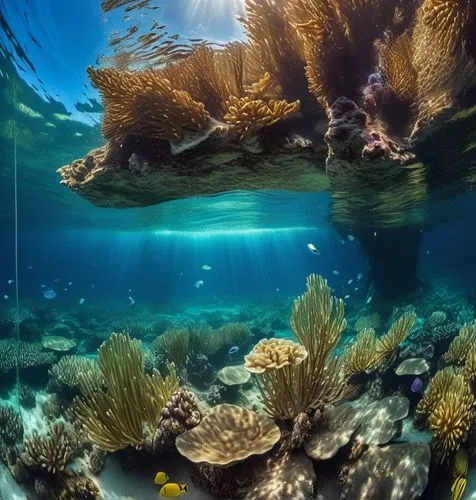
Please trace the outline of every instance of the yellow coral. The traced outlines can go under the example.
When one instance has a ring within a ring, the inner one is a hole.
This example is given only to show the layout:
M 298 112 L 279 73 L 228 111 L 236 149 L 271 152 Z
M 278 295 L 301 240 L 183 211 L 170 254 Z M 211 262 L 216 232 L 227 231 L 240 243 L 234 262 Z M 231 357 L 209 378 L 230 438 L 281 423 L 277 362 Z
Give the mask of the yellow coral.
M 152 375 L 145 375 L 143 353 L 140 341 L 131 339 L 128 335 L 114 334 L 99 348 L 99 366 L 106 383 L 105 389 L 86 383 L 82 385 L 83 396 L 75 399 L 74 412 L 79 421 L 83 426 L 89 439 L 101 449 L 113 452 L 131 445 L 141 445 L 149 433 L 156 429 L 161 417 L 161 411 L 180 384 L 173 365 L 169 366 L 169 375 L 164 378 L 155 370 Z
M 453 339 L 449 346 L 448 351 L 444 354 L 443 358 L 446 363 L 460 365 L 464 364 L 467 356 L 470 351 L 472 346 L 476 343 L 476 322 L 471 322 L 473 323 L 465 324 L 460 330 L 458 336 Z
M 410 313 L 406 313 L 399 318 L 391 327 L 387 334 L 380 338 L 377 352 L 377 356 L 379 360 L 379 364 L 387 362 L 393 358 L 397 351 L 400 345 L 407 337 L 416 320 L 416 314 L 412 312 Z
M 364 328 L 358 334 L 353 344 L 346 348 L 343 358 L 346 371 L 352 375 L 356 375 L 371 371 L 376 368 L 378 364 L 377 351 L 379 343 L 374 330 L 371 328 Z
M 416 417 L 421 420 L 426 419 L 430 430 L 437 441 L 438 446 L 442 452 L 441 461 L 445 460 L 452 452 L 456 451 L 461 443 L 465 440 L 470 426 L 474 418 L 474 410 L 475 400 L 468 382 L 463 375 L 458 373 L 450 366 L 436 373 L 426 390 L 423 397 L 419 402 L 416 409 Z

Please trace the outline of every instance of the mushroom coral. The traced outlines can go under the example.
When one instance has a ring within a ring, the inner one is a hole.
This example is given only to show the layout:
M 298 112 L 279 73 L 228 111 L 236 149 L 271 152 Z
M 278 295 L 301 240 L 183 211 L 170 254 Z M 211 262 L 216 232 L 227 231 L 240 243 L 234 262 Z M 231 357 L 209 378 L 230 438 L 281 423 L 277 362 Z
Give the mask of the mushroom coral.
M 277 425 L 270 419 L 262 415 L 238 406 L 226 404 L 215 406 L 196 427 L 181 434 L 176 440 L 176 447 L 181 454 L 194 463 L 206 463 L 217 466 L 229 466 L 240 462 L 253 455 L 261 455 L 270 450 L 280 439 L 281 433 Z
M 99 348 L 99 367 L 106 382 L 104 387 L 99 387 L 87 377 L 87 373 L 82 375 L 81 390 L 83 394 L 74 400 L 74 413 L 91 441 L 103 450 L 113 452 L 131 445 L 142 445 L 147 436 L 152 434 L 161 420 L 161 411 L 179 386 L 179 381 L 173 365 L 169 365 L 169 375 L 163 378 L 156 369 L 151 375 L 145 374 L 143 351 L 139 340 L 132 340 L 127 334 L 114 334 Z

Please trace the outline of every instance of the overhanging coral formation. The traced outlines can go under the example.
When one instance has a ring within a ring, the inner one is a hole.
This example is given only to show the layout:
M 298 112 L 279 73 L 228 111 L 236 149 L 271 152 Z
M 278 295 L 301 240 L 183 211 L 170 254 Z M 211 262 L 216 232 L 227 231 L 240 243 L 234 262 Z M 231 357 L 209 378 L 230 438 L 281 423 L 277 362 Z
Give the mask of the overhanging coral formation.
M 379 171 L 398 171 L 412 197 L 424 197 L 433 179 L 425 175 L 418 184 L 405 166 L 426 160 L 420 144 L 429 144 L 441 125 L 454 125 L 448 121 L 451 111 L 474 104 L 474 80 L 476 73 L 476 10 L 470 0 L 451 1 L 437 0 L 391 0 L 384 2 L 337 0 L 280 0 L 276 2 L 246 0 L 247 15 L 242 21 L 249 40 L 214 48 L 202 44 L 189 51 L 188 55 L 167 65 L 133 72 L 115 68 L 89 69 L 90 78 L 101 93 L 105 107 L 103 129 L 108 145 L 59 170 L 62 182 L 98 205 L 123 207 L 147 205 L 171 199 L 210 194 L 235 189 L 288 189 L 313 192 L 325 186 L 322 177 L 326 155 L 328 172 L 335 177 L 354 178 L 354 185 L 379 190 Z M 466 154 L 462 143 L 447 149 L 460 156 Z M 327 119 L 329 123 L 325 145 L 323 140 Z

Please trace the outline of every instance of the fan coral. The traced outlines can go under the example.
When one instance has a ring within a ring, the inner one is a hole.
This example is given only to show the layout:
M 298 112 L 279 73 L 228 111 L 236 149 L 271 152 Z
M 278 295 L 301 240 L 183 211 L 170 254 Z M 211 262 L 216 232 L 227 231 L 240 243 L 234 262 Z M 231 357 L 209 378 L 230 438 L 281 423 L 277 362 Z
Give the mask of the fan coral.
M 348 374 L 353 375 L 370 372 L 393 359 L 399 346 L 405 339 L 416 320 L 416 315 L 413 313 L 406 313 L 393 324 L 387 334 L 378 339 L 377 338 L 373 329 L 369 328 L 365 328 L 359 332 L 355 341 L 352 345 L 346 348 L 343 358 L 345 368 Z
M 400 345 L 407 337 L 416 320 L 416 314 L 413 312 L 408 312 L 403 315 L 392 325 L 387 334 L 380 338 L 377 353 L 379 363 L 384 363 L 393 359 Z
M 379 343 L 374 330 L 371 328 L 363 328 L 358 334 L 353 344 L 346 348 L 343 358 L 346 371 L 352 375 L 356 375 L 374 370 L 378 364 L 378 360 L 376 355 Z
M 27 465 L 33 467 L 38 467 L 50 474 L 54 475 L 65 470 L 74 452 L 73 444 L 66 430 L 64 423 L 59 422 L 51 425 L 46 435 L 41 435 L 35 432 L 30 436 L 26 438 L 23 444 L 24 448 L 24 460 Z
M 305 347 L 290 340 L 273 338 L 271 339 L 262 339 L 254 347 L 250 354 L 245 356 L 245 366 L 247 370 L 253 373 L 262 373 L 273 370 L 278 370 L 289 365 L 294 366 L 298 365 L 304 361 L 308 355 Z
M 88 438 L 101 449 L 113 452 L 131 445 L 142 445 L 147 434 L 151 434 L 161 420 L 161 410 L 180 384 L 173 365 L 169 366 L 169 375 L 164 378 L 155 369 L 151 376 L 144 373 L 143 353 L 140 341 L 134 340 L 123 334 L 114 334 L 99 348 L 99 367 L 106 381 L 105 389 L 87 383 L 87 377 L 83 377 L 82 391 L 84 395 L 75 399 L 74 413 L 83 426 Z
M 261 455 L 270 450 L 280 439 L 281 433 L 276 424 L 271 420 L 254 412 L 238 406 L 224 404 L 216 407 L 204 418 L 198 426 L 178 436 L 176 440 L 176 445 L 179 452 L 189 460 L 196 463 L 205 462 L 209 464 L 220 466 L 229 466 L 244 460 L 253 455 Z

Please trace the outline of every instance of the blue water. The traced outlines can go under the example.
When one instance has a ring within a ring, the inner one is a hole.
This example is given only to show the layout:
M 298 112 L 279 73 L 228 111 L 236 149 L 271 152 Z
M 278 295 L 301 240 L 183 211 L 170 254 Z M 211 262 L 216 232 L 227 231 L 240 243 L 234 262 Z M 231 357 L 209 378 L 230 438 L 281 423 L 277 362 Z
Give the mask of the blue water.
M 356 340 L 358 320 L 377 317 L 377 336 L 383 335 L 398 316 L 410 309 L 417 311 L 416 326 L 402 347 L 423 356 L 419 339 L 434 311 L 446 313 L 444 326 L 454 337 L 461 326 L 473 319 L 476 306 L 475 221 L 476 200 L 472 178 L 446 185 L 442 192 L 425 193 L 415 168 L 415 192 L 401 192 L 392 185 L 342 200 L 340 192 L 241 191 L 175 200 L 154 206 L 127 209 L 99 208 L 61 184 L 56 170 L 105 143 L 101 131 L 102 106 L 100 96 L 90 83 L 84 68 L 106 64 L 114 51 L 110 44 L 134 23 L 139 27 L 137 36 L 148 32 L 155 20 L 164 24 L 178 46 L 206 40 L 216 46 L 246 36 L 236 17 L 245 13 L 242 0 L 179 0 L 149 3 L 151 7 L 125 14 L 121 9 L 103 15 L 99 0 L 68 2 L 57 0 L 0 0 L 0 342 L 24 340 L 37 346 L 51 335 L 64 335 L 78 344 L 69 353 L 96 359 L 99 347 L 116 328 L 140 339 L 147 356 L 156 356 L 152 342 L 171 327 L 189 328 L 205 318 L 216 331 L 228 322 L 244 322 L 251 333 L 234 358 L 227 355 L 230 345 L 209 356 L 212 370 L 244 362 L 244 356 L 265 336 L 293 339 L 289 321 L 293 301 L 305 292 L 306 278 L 314 273 L 325 277 L 333 295 L 344 300 L 348 324 L 337 350 Z M 38 401 L 34 409 L 21 410 L 26 435 L 35 429 L 44 431 L 48 423 L 41 402 L 58 397 L 66 408 L 78 392 L 55 388 L 50 365 L 5 374 L 0 365 L 0 404 L 18 408 L 18 383 L 32 386 Z M 138 459 L 132 480 L 118 465 L 128 455 L 120 453 L 98 477 L 107 482 L 103 492 L 135 495 L 140 500 L 158 497 L 151 478 L 158 468 L 169 467 L 190 482 L 189 469 L 176 452 L 171 463 L 164 466 L 162 454 L 146 466 Z M 403 394 L 411 399 L 411 415 L 420 396 L 408 395 L 412 380 L 396 381 L 392 364 L 382 385 L 394 383 L 385 395 Z M 16 487 L 7 466 L 0 464 L 0 478 L 9 478 L 9 487 L 0 480 L 0 497 L 11 498 Z M 257 390 L 251 383 L 245 391 L 248 406 L 256 411 Z M 444 361 L 432 358 L 430 373 L 422 376 L 425 388 Z M 375 211 L 355 211 L 363 197 L 373 196 Z M 189 382 L 189 386 L 208 404 L 212 390 Z M 402 199 L 380 217 L 378 201 L 394 199 Z M 16 307 L 34 317 L 15 324 Z M 190 498 L 213 498 L 192 487 Z M 401 225 L 385 223 L 403 214 Z M 163 369 L 159 355 L 151 364 Z M 387 277 L 380 282 L 374 278 L 376 271 Z M 310 242 L 318 248 L 318 255 L 308 250 Z M 452 478 L 448 463 L 442 477 Z M 429 496 L 439 489 L 432 481 Z M 222 401 L 236 404 L 229 394 Z M 414 278 L 411 286 L 405 287 L 405 280 Z M 55 351 L 56 360 L 66 354 Z

